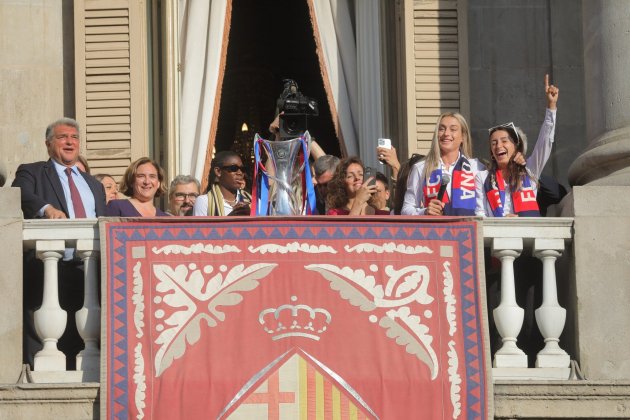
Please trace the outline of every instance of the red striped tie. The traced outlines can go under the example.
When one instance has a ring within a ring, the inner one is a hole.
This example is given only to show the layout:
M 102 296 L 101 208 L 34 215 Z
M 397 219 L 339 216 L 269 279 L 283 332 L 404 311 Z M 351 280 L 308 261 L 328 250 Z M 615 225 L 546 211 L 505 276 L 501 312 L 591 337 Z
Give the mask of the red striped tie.
M 72 168 L 66 168 L 65 171 L 68 177 L 69 186 L 73 205 L 75 218 L 86 218 L 86 213 L 82 201 L 80 194 L 76 186 L 72 177 Z

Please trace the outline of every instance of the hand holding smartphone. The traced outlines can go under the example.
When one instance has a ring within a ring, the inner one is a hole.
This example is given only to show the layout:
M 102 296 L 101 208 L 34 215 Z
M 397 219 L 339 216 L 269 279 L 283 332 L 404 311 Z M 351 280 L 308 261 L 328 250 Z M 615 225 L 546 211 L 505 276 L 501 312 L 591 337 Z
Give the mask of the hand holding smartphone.
M 364 169 L 364 173 L 363 180 L 364 178 L 364 183 L 367 182 L 370 177 L 372 177 L 373 178 L 369 181 L 368 186 L 373 185 L 375 185 L 376 178 L 376 172 L 374 168 L 369 167 L 365 167 Z
M 377 141 L 377 148 L 383 148 L 390 149 L 392 148 L 391 143 L 391 139 L 387 138 L 379 138 Z M 384 161 L 380 159 L 380 155 L 379 157 L 379 160 L 380 164 L 384 164 L 385 163 Z

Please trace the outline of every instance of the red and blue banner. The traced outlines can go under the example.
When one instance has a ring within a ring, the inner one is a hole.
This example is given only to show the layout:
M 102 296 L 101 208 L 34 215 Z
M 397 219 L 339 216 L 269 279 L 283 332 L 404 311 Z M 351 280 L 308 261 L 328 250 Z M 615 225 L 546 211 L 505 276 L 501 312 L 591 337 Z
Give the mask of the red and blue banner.
M 108 419 L 485 419 L 492 415 L 483 278 L 479 272 L 483 254 L 477 222 L 454 218 L 447 222 L 401 218 L 308 218 L 213 218 L 152 221 L 101 222 L 104 265 L 103 354 L 101 416 Z

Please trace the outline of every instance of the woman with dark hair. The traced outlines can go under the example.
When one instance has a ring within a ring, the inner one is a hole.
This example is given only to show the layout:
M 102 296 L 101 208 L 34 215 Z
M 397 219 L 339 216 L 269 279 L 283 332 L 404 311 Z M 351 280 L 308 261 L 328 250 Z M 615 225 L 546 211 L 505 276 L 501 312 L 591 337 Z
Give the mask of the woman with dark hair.
M 205 195 L 201 195 L 196 199 L 193 210 L 193 216 L 225 216 L 230 214 L 234 210 L 240 207 L 251 203 L 251 196 L 245 189 L 245 169 L 239 155 L 235 152 L 227 150 L 217 153 L 212 161 L 209 176 L 208 189 Z
M 393 210 L 393 215 L 401 215 L 403 205 L 406 192 L 409 173 L 412 167 L 426 156 L 414 153 L 411 157 L 400 165 L 398 172 L 394 189 Z
M 327 215 L 370 215 L 377 214 L 388 215 L 389 211 L 378 210 L 371 206 L 372 195 L 376 192 L 376 185 L 373 181 L 375 177 L 370 177 L 364 180 L 364 165 L 358 157 L 349 157 L 344 159 L 338 164 L 333 177 L 328 183 L 327 206 L 328 210 Z
M 170 216 L 154 206 L 154 198 L 158 197 L 166 192 L 166 188 L 164 184 L 164 172 L 157 162 L 147 157 L 142 157 L 131 164 L 125 172 L 121 185 L 121 190 L 123 194 L 129 197 L 128 199 L 114 199 L 109 201 L 106 208 L 106 216 L 139 217 Z
M 111 175 L 107 174 L 97 174 L 93 176 L 103 184 L 105 191 L 106 199 L 106 203 L 114 199 L 118 199 L 118 185 L 115 180 Z
M 476 187 L 476 205 L 475 214 L 490 217 L 531 216 L 541 216 L 536 200 L 538 180 L 550 155 L 554 139 L 557 103 L 559 92 L 558 88 L 549 84 L 549 77 L 545 74 L 545 92 L 547 103 L 545 118 L 532 154 L 527 160 L 526 167 L 514 162 L 514 155 L 525 153 L 525 143 L 522 132 L 512 123 L 503 124 L 489 129 L 489 145 L 492 161 L 488 170 L 480 172 L 476 175 L 475 181 Z

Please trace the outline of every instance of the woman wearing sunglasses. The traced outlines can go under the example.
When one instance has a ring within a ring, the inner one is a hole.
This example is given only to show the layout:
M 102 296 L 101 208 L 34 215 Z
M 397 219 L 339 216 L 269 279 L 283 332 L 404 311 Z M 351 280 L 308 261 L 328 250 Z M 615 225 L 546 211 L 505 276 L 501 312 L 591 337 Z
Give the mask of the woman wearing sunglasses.
M 227 216 L 234 210 L 243 206 L 248 206 L 251 202 L 251 196 L 245 189 L 245 169 L 239 155 L 232 151 L 222 151 L 217 153 L 211 163 L 207 193 L 198 197 L 195 202 L 193 210 L 193 216 Z
M 489 129 L 489 144 L 492 161 L 488 170 L 479 172 L 475 178 L 476 192 L 476 205 L 475 214 L 490 217 L 508 217 L 523 216 L 535 217 L 540 215 L 536 199 L 537 191 L 537 182 L 550 155 L 554 139 L 557 103 L 559 92 L 559 88 L 549 84 L 549 76 L 545 74 L 545 91 L 547 102 L 545 118 L 532 154 L 527 160 L 526 166 L 521 166 L 514 162 L 514 156 L 518 153 L 525 154 L 525 143 L 522 132 L 512 123 L 503 124 Z

